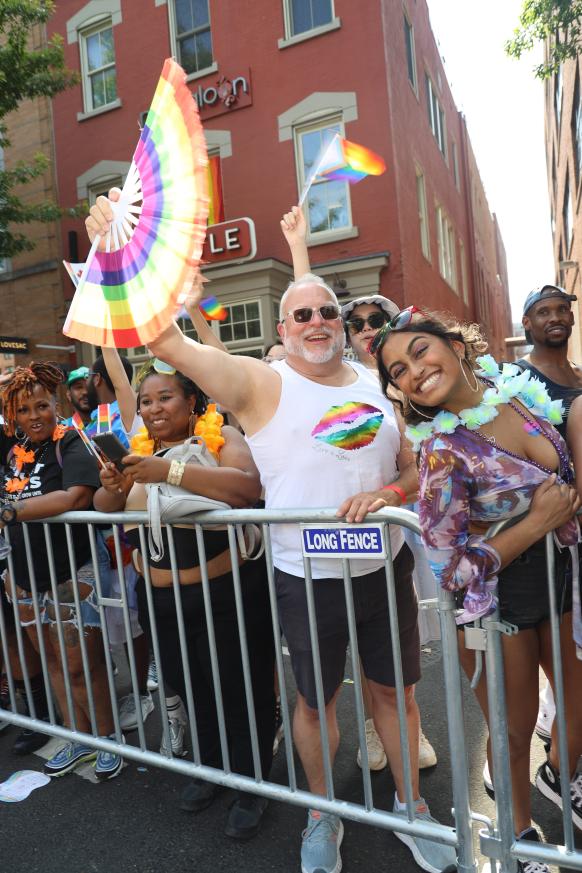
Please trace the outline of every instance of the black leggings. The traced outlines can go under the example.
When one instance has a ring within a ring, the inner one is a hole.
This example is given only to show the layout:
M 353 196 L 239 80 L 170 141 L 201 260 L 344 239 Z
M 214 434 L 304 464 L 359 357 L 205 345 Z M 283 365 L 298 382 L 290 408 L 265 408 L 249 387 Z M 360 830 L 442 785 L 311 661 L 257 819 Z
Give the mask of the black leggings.
M 260 755 L 263 779 L 268 777 L 272 761 L 272 748 L 275 729 L 274 646 L 265 562 L 261 559 L 243 565 L 240 569 L 246 630 Z M 210 580 L 212 610 L 231 767 L 234 772 L 248 776 L 255 774 L 252 754 L 232 574 Z M 202 763 L 223 769 L 207 628 L 201 583 L 180 586 L 196 720 Z M 185 682 L 183 673 L 173 588 L 152 587 L 152 592 L 164 682 L 186 702 Z M 139 621 L 145 632 L 151 636 L 144 579 L 140 578 L 137 587 Z

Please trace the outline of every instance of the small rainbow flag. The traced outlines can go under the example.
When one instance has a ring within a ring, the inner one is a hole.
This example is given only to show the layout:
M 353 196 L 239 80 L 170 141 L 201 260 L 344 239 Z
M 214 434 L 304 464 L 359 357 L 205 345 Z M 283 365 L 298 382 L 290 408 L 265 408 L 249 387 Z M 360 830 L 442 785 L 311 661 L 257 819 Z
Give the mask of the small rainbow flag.
M 101 434 L 106 433 L 111 431 L 111 416 L 109 404 L 99 404 L 97 415 L 97 426 L 96 433 Z
M 218 301 L 216 297 L 212 296 L 212 297 L 205 298 L 200 302 L 199 307 L 205 317 L 209 320 L 213 320 L 224 321 L 228 316 L 228 312 Z
M 319 170 L 318 175 L 330 180 L 345 180 L 352 184 L 357 182 L 369 175 L 380 175 L 386 171 L 385 161 L 377 154 L 365 147 L 347 140 L 338 136 L 324 164 Z

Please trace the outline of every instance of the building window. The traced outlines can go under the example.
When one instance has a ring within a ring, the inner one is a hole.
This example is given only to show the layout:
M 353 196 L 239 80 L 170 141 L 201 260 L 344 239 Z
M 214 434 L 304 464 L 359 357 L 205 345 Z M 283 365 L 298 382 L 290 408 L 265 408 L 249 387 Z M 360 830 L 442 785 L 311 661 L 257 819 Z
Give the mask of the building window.
M 582 165 L 582 103 L 580 93 L 580 83 L 578 70 L 577 69 L 573 102 L 572 125 L 572 138 L 574 146 L 574 155 L 576 182 L 578 182 Z
M 555 74 L 554 83 L 554 104 L 556 119 L 556 123 L 559 131 L 561 119 L 562 89 L 563 91 L 562 68 L 559 67 Z
M 88 196 L 89 206 L 93 206 L 99 196 L 103 196 L 107 197 L 110 189 L 114 187 L 122 188 L 124 180 L 122 177 L 111 177 L 96 182 L 88 187 Z
M 113 38 L 113 28 L 111 20 L 107 19 L 79 34 L 81 65 L 83 85 L 85 112 L 91 112 L 116 102 L 117 96 L 115 57 Z
M 452 141 L 452 164 L 454 180 L 456 188 L 460 191 L 460 178 L 458 162 L 458 151 L 457 146 L 455 141 Z
M 573 214 L 572 203 L 569 180 L 569 175 L 566 174 L 562 212 L 563 222 L 563 230 L 566 252 L 566 256 L 569 255 L 573 232 Z
M 296 36 L 326 25 L 331 23 L 334 19 L 333 0 L 285 0 L 285 15 L 287 23 L 287 32 L 289 37 Z
M 413 28 L 408 19 L 404 14 L 404 34 L 406 51 L 408 78 L 415 92 L 417 91 L 416 64 Z
M 416 175 L 416 182 L 418 206 L 419 224 L 420 236 L 422 253 L 426 259 L 430 261 L 430 240 L 428 216 L 425 182 L 424 176 L 421 171 L 417 168 Z
M 213 62 L 211 30 L 208 0 L 172 0 L 170 7 L 170 25 L 177 58 L 180 64 L 188 74 L 198 73 L 211 67 Z
M 467 267 L 465 249 L 463 242 L 459 239 L 460 260 L 461 270 L 461 289 L 463 301 L 467 305 L 469 304 L 468 283 Z
M 437 233 L 437 239 L 439 255 L 439 266 L 440 274 L 451 287 L 456 291 L 457 285 L 455 238 L 454 230 L 452 226 L 441 207 L 437 206 L 436 211 Z
M 220 340 L 226 343 L 237 341 L 262 338 L 262 331 L 259 301 L 255 300 L 232 304 L 225 306 L 228 313 L 227 318 L 219 324 Z
M 344 181 L 328 180 L 324 177 L 316 177 L 307 196 L 307 212 L 309 231 L 312 238 L 320 234 L 327 234 L 344 231 L 351 227 L 351 208 L 348 183 Z M 298 170 L 299 189 L 302 190 L 305 182 L 316 167 L 324 151 L 336 134 L 343 136 L 343 126 L 340 120 L 295 129 L 296 158 Z
M 425 77 L 427 96 L 427 104 L 429 124 L 442 154 L 446 159 L 446 139 L 445 116 L 444 111 L 438 99 L 435 86 L 427 73 Z

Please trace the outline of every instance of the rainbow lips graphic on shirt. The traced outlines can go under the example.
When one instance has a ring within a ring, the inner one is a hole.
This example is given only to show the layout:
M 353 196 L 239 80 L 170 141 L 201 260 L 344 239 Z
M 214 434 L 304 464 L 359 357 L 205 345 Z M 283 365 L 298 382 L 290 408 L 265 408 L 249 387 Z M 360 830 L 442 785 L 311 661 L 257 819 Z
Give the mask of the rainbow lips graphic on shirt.
M 384 413 L 379 409 L 368 404 L 351 401 L 339 406 L 334 406 L 329 409 L 310 434 L 320 441 L 344 450 L 351 451 L 363 448 L 373 442 L 382 423 Z

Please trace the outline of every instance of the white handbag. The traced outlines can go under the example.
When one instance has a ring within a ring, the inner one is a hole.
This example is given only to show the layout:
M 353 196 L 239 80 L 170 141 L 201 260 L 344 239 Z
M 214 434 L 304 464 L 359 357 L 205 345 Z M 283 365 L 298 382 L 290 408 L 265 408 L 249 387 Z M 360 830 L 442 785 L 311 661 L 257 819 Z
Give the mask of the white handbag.
M 164 548 L 162 534 L 162 525 L 187 518 L 200 512 L 232 508 L 227 503 L 204 496 L 195 494 L 179 486 L 172 485 L 166 482 L 146 484 L 148 521 L 149 528 L 148 537 L 150 556 L 153 561 L 160 561 L 164 554 Z M 216 460 L 208 451 L 203 439 L 195 436 L 178 446 L 172 447 L 164 452 L 164 458 L 185 463 L 197 463 L 209 467 L 217 466 Z M 261 556 L 264 550 L 261 531 L 255 524 L 235 525 L 239 549 L 244 560 L 250 559 L 254 560 Z M 211 526 L 217 530 L 222 528 Z

